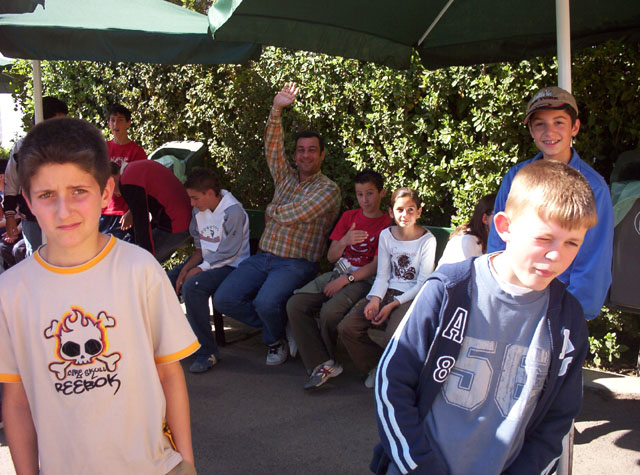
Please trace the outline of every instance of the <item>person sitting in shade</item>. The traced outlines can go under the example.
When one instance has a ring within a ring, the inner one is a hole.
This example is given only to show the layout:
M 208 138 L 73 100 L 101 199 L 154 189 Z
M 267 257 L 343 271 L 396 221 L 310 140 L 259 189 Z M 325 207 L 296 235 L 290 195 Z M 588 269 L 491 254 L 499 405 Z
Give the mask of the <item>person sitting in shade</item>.
M 196 168 L 189 175 L 185 183 L 186 190 L 193 206 L 192 217 L 189 230 L 194 239 L 195 250 L 184 263 L 167 272 L 177 294 L 182 294 L 186 309 L 187 318 L 201 346 L 196 353 L 196 358 L 190 367 L 191 373 L 202 373 L 213 367 L 219 360 L 218 346 L 211 330 L 209 300 L 226 277 L 245 259 L 250 256 L 249 245 L 249 224 L 248 217 L 240 202 L 227 190 L 221 189 L 219 181 L 214 173 L 204 168 Z
M 290 165 L 284 153 L 284 139 L 281 118 L 282 110 L 294 102 L 299 91 L 296 83 L 287 83 L 275 97 L 265 132 L 265 153 L 275 186 L 274 198 L 265 210 L 266 226 L 259 243 L 259 252 L 245 260 L 222 283 L 214 296 L 214 304 L 217 311 L 255 327 L 262 327 L 262 340 L 268 347 L 266 364 L 277 365 L 287 360 L 288 346 L 285 336 L 287 301 L 294 291 L 313 279 L 317 273 L 317 263 L 322 256 L 330 230 L 338 216 L 340 203 L 340 191 L 337 185 L 321 173 L 321 166 L 325 156 L 323 140 L 317 132 L 309 131 L 298 132 L 296 139 L 295 157 L 296 169 Z

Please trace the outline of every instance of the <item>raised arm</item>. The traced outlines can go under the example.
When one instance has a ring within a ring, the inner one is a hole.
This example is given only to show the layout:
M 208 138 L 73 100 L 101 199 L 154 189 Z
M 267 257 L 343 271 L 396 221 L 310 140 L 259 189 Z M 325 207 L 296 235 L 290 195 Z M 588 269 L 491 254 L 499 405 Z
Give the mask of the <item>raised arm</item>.
M 276 183 L 282 180 L 285 173 L 290 170 L 290 166 L 287 161 L 284 152 L 284 140 L 281 119 L 281 113 L 284 108 L 289 106 L 294 102 L 299 90 L 298 86 L 292 82 L 288 82 L 274 98 L 272 107 L 265 131 L 265 154 L 272 175 Z

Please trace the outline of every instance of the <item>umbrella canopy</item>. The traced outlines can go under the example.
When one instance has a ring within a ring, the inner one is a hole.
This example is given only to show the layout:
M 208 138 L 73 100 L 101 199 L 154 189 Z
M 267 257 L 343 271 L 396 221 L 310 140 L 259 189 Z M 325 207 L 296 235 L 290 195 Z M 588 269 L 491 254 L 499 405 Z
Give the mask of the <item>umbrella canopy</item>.
M 208 31 L 208 21 L 206 16 L 161 0 L 39 0 L 34 12 L 0 14 L 0 51 L 7 57 L 48 60 L 72 60 L 111 61 L 178 64 L 208 64 L 243 63 L 260 56 L 260 46 L 248 43 L 213 41 Z M 20 0 L 27 3 L 35 3 L 28 0 Z
M 324 53 L 379 63 L 398 68 L 408 67 L 412 51 L 416 48 L 424 65 L 429 68 L 523 59 L 539 55 L 555 54 L 556 44 L 556 13 L 554 0 L 533 1 L 529 0 L 406 0 L 399 2 L 384 0 L 326 0 L 322 1 L 278 0 L 217 0 L 208 13 L 212 33 L 218 41 L 245 41 Z M 581 0 L 571 2 L 571 40 L 574 47 L 593 45 L 615 37 L 631 35 L 636 39 L 640 39 L 640 0 Z

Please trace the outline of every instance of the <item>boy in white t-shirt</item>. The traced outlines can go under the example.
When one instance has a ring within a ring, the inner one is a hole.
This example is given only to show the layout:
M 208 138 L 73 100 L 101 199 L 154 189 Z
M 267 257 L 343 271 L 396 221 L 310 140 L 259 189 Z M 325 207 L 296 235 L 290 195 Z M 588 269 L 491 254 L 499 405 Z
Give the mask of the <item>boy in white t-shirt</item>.
M 197 350 L 198 344 L 182 312 L 168 279 L 155 259 L 142 249 L 98 232 L 101 208 L 110 200 L 114 185 L 110 172 L 106 145 L 99 131 L 83 120 L 63 118 L 42 122 L 24 138 L 19 172 L 24 194 L 48 241 L 32 256 L 0 276 L 0 381 L 5 383 L 2 407 L 6 436 L 17 473 L 83 473 L 194 474 L 188 397 L 180 360 Z

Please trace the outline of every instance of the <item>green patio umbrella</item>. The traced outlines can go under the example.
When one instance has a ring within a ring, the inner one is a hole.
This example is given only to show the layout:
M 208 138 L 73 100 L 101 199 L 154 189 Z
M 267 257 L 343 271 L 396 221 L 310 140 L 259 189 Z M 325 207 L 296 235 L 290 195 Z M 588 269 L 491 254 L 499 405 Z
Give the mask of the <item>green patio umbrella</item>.
M 113 61 L 176 64 L 206 64 L 243 63 L 260 55 L 260 46 L 248 43 L 213 41 L 208 32 L 208 21 L 206 16 L 161 0 L 41 0 L 33 12 L 17 14 L 0 14 L 0 50 L 6 57 L 48 60 L 70 60 Z
M 555 54 L 556 48 L 556 2 L 552 0 L 407 0 L 393 2 L 386 0 L 334 0 L 314 1 L 292 0 L 217 0 L 208 12 L 211 29 L 216 39 L 227 41 L 245 41 L 317 52 L 374 62 L 398 68 L 408 67 L 412 52 L 417 49 L 424 65 L 433 69 L 453 65 L 464 65 L 530 58 L 539 55 Z M 628 35 L 636 39 L 640 38 L 640 0 L 580 0 L 571 2 L 571 41 L 574 48 L 593 45 L 611 38 Z M 569 0 L 561 0 L 568 8 Z
M 45 0 L 2 0 L 2 3 L 0 3 L 0 14 L 11 13 L 22 13 L 33 12 L 37 4 L 41 3 Z
M 206 16 L 161 0 L 11 0 L 11 4 L 1 4 L 0 9 L 0 52 L 7 57 L 34 59 L 34 100 L 37 123 L 41 120 L 41 77 L 39 60 L 77 60 L 131 62 L 174 64 L 206 64 L 243 63 L 259 57 L 261 49 L 259 45 L 243 42 L 214 41 L 208 31 L 208 21 Z M 9 11 L 18 11 L 22 6 L 23 13 L 5 13 Z M 39 4 L 31 12 L 34 3 Z

